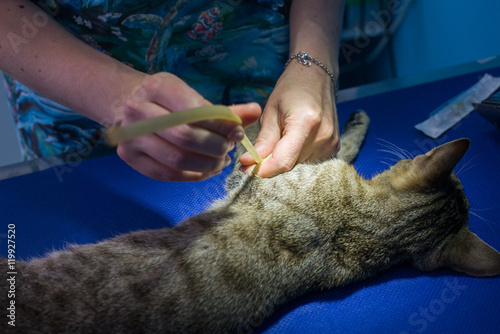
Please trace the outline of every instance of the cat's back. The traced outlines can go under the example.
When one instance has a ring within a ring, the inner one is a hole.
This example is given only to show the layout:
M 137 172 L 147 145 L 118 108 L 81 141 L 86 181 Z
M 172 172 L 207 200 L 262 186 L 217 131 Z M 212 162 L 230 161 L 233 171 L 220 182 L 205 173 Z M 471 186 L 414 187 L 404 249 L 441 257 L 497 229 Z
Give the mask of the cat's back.
M 250 176 L 240 172 L 232 175 L 227 185 L 228 197 L 224 204 L 233 210 L 237 210 L 242 215 L 254 217 L 258 215 L 261 221 L 266 217 L 273 220 L 279 219 L 283 215 L 283 220 L 288 219 L 293 215 L 301 216 L 305 214 L 315 216 L 319 219 L 326 214 L 335 212 L 339 215 L 349 208 L 348 203 L 361 202 L 371 190 L 367 181 L 358 174 L 352 165 L 340 159 L 334 158 L 315 164 L 304 163 L 296 165 L 290 172 L 280 174 L 272 178 L 261 178 L 254 175 Z M 216 208 L 220 203 L 215 205 Z

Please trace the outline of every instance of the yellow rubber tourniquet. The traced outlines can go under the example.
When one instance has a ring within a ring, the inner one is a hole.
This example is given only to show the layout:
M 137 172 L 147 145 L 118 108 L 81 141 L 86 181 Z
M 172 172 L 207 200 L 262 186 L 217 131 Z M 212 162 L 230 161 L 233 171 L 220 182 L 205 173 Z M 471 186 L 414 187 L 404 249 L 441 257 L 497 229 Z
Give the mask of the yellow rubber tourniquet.
M 152 133 L 179 125 L 213 119 L 220 119 L 233 121 L 241 125 L 242 121 L 231 109 L 226 106 L 220 105 L 214 105 L 189 109 L 157 117 L 144 120 L 124 126 L 115 126 L 108 128 L 105 134 L 105 139 L 108 145 L 115 146 L 122 142 L 144 135 Z M 241 143 L 259 165 L 262 159 L 245 134 Z

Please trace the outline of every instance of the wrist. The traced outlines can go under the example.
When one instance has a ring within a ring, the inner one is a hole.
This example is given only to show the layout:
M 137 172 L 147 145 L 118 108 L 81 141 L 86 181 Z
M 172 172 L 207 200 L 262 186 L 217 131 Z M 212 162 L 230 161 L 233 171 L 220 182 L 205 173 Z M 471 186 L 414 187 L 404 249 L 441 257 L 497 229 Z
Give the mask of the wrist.
M 324 72 L 323 75 L 327 75 L 331 80 L 333 90 L 334 94 L 334 100 L 336 104 L 337 98 L 337 79 L 332 70 L 331 70 L 326 66 L 311 55 L 303 51 L 300 51 L 289 58 L 285 64 L 285 69 L 292 62 L 296 62 L 300 65 L 307 67 L 312 67 L 314 68 L 310 70 L 315 70 L 314 67 L 318 67 L 320 69 Z
M 344 0 L 293 0 L 290 13 L 290 57 L 299 52 L 304 51 L 312 56 L 327 67 L 337 79 L 339 74 L 338 59 L 343 8 Z
M 104 96 L 103 98 L 104 104 L 100 107 L 101 111 L 97 114 L 85 116 L 92 118 L 103 126 L 108 127 L 112 125 L 120 123 L 124 117 L 124 108 L 127 101 L 133 97 L 143 85 L 149 76 L 148 74 L 140 72 L 120 63 L 119 68 L 115 70 L 108 82 L 108 88 L 103 91 Z

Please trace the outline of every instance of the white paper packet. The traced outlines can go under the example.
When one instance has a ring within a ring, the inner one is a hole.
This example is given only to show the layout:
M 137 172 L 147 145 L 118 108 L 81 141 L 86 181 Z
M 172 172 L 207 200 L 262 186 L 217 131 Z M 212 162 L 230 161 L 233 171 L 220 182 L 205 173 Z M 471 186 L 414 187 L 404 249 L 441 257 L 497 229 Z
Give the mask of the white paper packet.
M 471 112 L 474 108 L 472 103 L 479 103 L 493 93 L 500 85 L 500 77 L 493 77 L 486 73 L 476 84 L 464 92 L 453 98 L 432 112 L 427 120 L 414 126 L 425 134 L 435 139 L 452 127 Z

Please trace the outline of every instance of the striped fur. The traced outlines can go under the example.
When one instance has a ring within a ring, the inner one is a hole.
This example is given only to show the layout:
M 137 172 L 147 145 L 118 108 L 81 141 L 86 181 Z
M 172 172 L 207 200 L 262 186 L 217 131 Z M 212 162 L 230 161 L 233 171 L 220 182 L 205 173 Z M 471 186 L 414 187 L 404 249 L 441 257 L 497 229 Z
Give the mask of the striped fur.
M 459 161 L 469 144 L 464 140 L 454 142 L 411 160 L 404 160 L 370 180 L 363 179 L 344 159 L 333 159 L 317 164 L 299 164 L 290 172 L 268 179 L 245 175 L 236 169 L 228 181 L 228 197 L 214 204 L 212 208 L 170 229 L 137 232 L 113 238 L 95 245 L 73 246 L 66 250 L 53 253 L 44 258 L 18 264 L 16 305 L 18 321 L 8 332 L 27 333 L 31 330 L 46 333 L 249 333 L 282 304 L 309 291 L 337 287 L 378 274 L 404 260 L 425 271 L 445 266 L 480 276 L 500 274 L 500 255 L 483 243 L 467 229 L 468 203 L 459 180 L 451 173 L 452 165 L 439 163 L 445 161 Z M 356 156 L 366 131 L 368 119 L 364 113 L 356 113 L 346 129 L 339 155 L 350 161 Z M 0 305 L 7 305 L 5 279 L 0 290 Z

